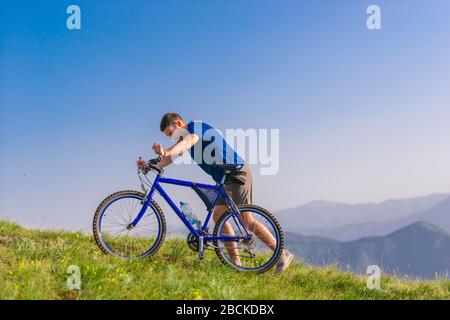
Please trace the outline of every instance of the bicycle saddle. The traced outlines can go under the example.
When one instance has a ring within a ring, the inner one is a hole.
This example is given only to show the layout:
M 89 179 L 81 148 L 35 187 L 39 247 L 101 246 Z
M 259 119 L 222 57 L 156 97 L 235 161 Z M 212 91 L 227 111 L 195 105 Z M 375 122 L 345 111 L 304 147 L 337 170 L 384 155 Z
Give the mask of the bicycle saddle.
M 219 164 L 215 163 L 212 165 L 218 168 L 225 170 L 223 171 L 227 171 L 231 172 L 240 170 L 243 166 L 243 164 Z
M 225 184 L 232 183 L 236 183 L 240 185 L 244 185 L 246 181 L 246 172 L 241 170 L 243 166 L 243 164 L 216 164 L 216 163 L 212 165 L 223 170 L 224 171 L 225 179 Z

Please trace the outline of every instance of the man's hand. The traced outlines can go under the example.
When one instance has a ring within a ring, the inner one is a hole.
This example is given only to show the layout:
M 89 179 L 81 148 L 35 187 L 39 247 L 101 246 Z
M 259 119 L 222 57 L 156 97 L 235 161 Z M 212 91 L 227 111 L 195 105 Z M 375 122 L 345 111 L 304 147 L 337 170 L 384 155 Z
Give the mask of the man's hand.
M 161 144 L 154 143 L 152 147 L 152 148 L 156 154 L 161 155 L 159 156 L 164 157 L 166 155 L 166 151 L 165 150 L 162 146 Z
M 167 167 L 169 165 L 178 157 L 191 148 L 199 139 L 198 135 L 194 134 L 189 134 L 182 139 L 178 142 L 167 149 L 164 149 L 160 144 L 154 143 L 152 147 L 155 153 L 161 156 L 161 161 L 158 162 L 157 166 L 161 168 Z
M 135 163 L 137 164 L 137 168 L 141 170 L 142 170 L 146 167 L 146 163 L 145 160 L 140 159 Z

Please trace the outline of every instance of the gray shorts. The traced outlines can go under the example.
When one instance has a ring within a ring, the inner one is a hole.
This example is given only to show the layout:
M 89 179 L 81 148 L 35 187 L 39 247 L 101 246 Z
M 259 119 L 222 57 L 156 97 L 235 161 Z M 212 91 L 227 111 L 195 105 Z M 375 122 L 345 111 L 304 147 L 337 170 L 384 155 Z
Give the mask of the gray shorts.
M 237 205 L 242 204 L 252 204 L 252 184 L 253 186 L 252 172 L 250 167 L 246 162 L 240 171 L 246 172 L 246 177 L 245 182 L 243 185 L 236 183 L 224 183 L 224 191 L 228 193 L 232 199 Z M 224 205 L 225 203 L 221 195 L 217 201 L 217 205 Z

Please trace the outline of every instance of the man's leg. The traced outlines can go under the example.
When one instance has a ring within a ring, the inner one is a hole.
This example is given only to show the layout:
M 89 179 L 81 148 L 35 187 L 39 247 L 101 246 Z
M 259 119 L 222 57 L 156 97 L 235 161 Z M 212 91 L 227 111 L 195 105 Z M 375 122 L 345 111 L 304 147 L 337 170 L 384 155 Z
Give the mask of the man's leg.
M 235 264 L 240 265 L 241 263 L 239 255 L 239 252 L 237 248 L 237 243 L 234 241 L 228 241 L 230 242 L 225 242 L 225 245 L 229 253 L 231 258 L 234 262 Z M 225 211 L 228 207 L 225 205 L 217 205 L 214 209 L 213 215 L 213 219 L 215 223 Z M 235 234 L 231 225 L 229 222 L 226 222 L 223 228 L 223 235 L 230 236 L 234 236 Z
M 276 241 L 271 233 L 262 223 L 257 220 L 253 218 L 253 214 L 250 212 L 243 212 L 239 215 L 241 215 L 243 221 L 249 231 L 253 233 L 270 248 L 274 251 L 276 247 Z M 294 257 L 294 255 L 288 251 L 289 250 L 284 249 L 281 254 L 276 266 L 277 273 L 281 273 L 287 269 Z
M 273 251 L 275 251 L 276 245 L 276 241 L 274 237 L 270 231 L 263 224 L 257 220 L 253 218 L 253 212 L 241 212 L 240 215 L 247 229 L 252 232 L 264 243 Z
M 257 220 L 253 218 L 253 212 L 241 212 L 240 216 L 247 229 L 252 232 L 264 243 L 273 251 L 275 250 L 276 246 L 276 241 L 271 233 L 262 223 Z M 253 182 L 252 171 L 248 164 L 244 164 L 243 170 L 246 172 L 244 185 L 239 185 L 233 184 L 230 188 L 234 195 L 233 199 L 236 204 L 252 204 L 253 200 L 252 192 Z

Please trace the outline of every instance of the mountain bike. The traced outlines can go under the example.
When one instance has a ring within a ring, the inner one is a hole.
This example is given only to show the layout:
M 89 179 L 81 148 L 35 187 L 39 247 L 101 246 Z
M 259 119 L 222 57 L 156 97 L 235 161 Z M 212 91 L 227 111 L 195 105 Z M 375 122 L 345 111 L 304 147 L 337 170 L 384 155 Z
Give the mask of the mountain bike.
M 116 192 L 105 198 L 97 208 L 93 221 L 93 231 L 95 240 L 100 249 L 106 254 L 111 254 L 126 258 L 146 257 L 154 255 L 159 249 L 164 241 L 166 234 L 166 225 L 165 218 L 160 206 L 153 198 L 156 193 L 160 194 L 190 232 L 186 240 L 190 249 L 197 253 L 199 259 L 203 259 L 206 248 L 214 250 L 221 262 L 240 271 L 249 271 L 260 273 L 268 271 L 278 260 L 283 249 L 284 241 L 283 233 L 279 223 L 270 212 L 256 205 L 236 205 L 224 186 L 228 176 L 240 168 L 233 165 L 225 164 L 216 164 L 224 173 L 220 183 L 213 185 L 174 179 L 163 177 L 164 170 L 156 165 L 159 159 L 152 159 L 146 163 L 145 168 L 138 170 L 138 177 L 141 184 L 142 192 L 130 190 Z M 203 226 L 200 221 L 194 226 L 172 200 L 162 187 L 163 183 L 192 188 L 205 204 L 207 208 L 207 214 Z M 265 226 L 272 235 L 276 242 L 275 248 L 269 248 L 255 233 L 243 219 L 243 212 L 254 219 L 252 225 L 259 224 Z M 208 224 L 219 197 L 222 197 L 227 208 L 216 222 L 212 235 L 209 231 Z M 152 181 L 149 173 L 155 173 Z M 236 261 L 237 254 L 240 261 Z

